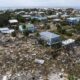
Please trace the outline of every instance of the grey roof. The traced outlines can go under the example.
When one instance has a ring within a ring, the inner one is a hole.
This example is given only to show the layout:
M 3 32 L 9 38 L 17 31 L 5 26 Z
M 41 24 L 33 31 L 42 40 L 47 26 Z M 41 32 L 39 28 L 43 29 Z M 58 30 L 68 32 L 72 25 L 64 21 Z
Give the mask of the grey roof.
M 35 19 L 42 20 L 46 20 L 48 18 L 46 17 L 36 16 L 32 16 L 31 19 Z
M 3 33 L 10 33 L 14 32 L 14 29 L 10 29 L 6 27 L 4 28 L 0 28 L 0 32 Z
M 47 31 L 43 32 L 41 32 L 40 35 L 43 36 L 50 38 L 54 38 L 59 37 L 61 36 Z

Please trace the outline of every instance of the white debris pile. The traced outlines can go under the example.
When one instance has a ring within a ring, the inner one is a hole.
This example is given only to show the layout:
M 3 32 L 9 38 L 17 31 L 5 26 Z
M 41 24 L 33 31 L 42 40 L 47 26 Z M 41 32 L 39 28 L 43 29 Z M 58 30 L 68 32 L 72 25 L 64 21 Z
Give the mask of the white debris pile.
M 68 45 L 74 43 L 76 41 L 73 39 L 67 39 L 69 40 L 62 41 L 63 46 L 64 45 Z
M 7 76 L 6 75 L 2 77 L 4 78 L 1 80 L 8 80 Z
M 6 77 L 8 76 L 4 77 L 6 76 L 3 76 L 4 80 L 10 80 L 8 79 L 12 80 L 43 80 L 42 76 L 39 71 L 36 71 L 34 72 L 30 70 L 26 71 L 19 72 L 13 75 L 9 78 Z
M 68 78 L 68 75 L 64 73 L 59 72 L 57 73 L 52 73 L 48 76 L 48 80 L 68 80 L 67 76 Z

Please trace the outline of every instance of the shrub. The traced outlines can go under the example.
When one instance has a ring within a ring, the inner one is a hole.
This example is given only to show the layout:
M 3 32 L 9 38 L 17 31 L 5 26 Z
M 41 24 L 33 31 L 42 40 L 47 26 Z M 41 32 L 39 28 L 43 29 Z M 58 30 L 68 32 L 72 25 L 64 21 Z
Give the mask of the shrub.
M 36 35 L 38 38 L 40 36 L 39 32 L 36 32 L 35 36 Z
M 12 37 L 16 37 L 16 32 L 13 32 L 11 33 Z
M 78 80 L 75 76 L 71 75 L 69 75 L 68 78 L 68 80 Z
M 46 25 L 46 29 L 50 29 L 50 25 Z
M 80 38 L 79 36 L 76 40 L 76 43 L 80 43 Z
M 17 21 L 24 23 L 26 21 L 25 18 L 24 19 L 21 15 L 17 15 L 16 18 L 17 19 L 19 20 Z
M 25 24 L 21 27 L 24 29 L 26 29 L 26 25 Z
M 66 30 L 64 29 L 62 29 L 58 31 L 62 34 L 66 34 Z
M 29 34 L 28 30 L 24 30 L 23 32 L 24 36 L 28 36 Z
M 59 55 L 60 51 L 58 54 L 58 51 L 52 51 L 51 54 L 54 59 L 56 59 Z
M 72 36 L 72 33 L 70 32 L 66 32 L 67 37 L 68 36 Z
M 47 42 L 43 40 L 40 38 L 38 40 L 39 44 L 44 45 L 42 46 L 47 46 Z
M 66 26 L 68 24 L 66 23 L 68 22 L 65 21 L 61 22 L 62 27 L 63 26 Z

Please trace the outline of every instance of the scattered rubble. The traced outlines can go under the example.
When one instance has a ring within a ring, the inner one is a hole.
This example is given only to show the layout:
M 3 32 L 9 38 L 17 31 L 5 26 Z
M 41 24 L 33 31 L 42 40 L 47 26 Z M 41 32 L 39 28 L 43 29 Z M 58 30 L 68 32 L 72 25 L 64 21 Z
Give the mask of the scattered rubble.
M 7 76 L 6 75 L 2 77 L 4 78 L 1 80 L 8 80 Z
M 37 41 L 35 38 L 27 37 L 28 38 L 24 38 L 19 32 L 15 38 L 10 37 L 12 36 L 8 34 L 2 35 L 4 34 L 0 34 L 0 43 L 1 41 L 0 48 L 0 73 L 2 76 L 2 78 L 0 80 L 10 80 L 8 79 L 13 80 L 45 80 L 45 79 L 44 75 L 45 77 L 46 75 L 48 80 L 58 80 L 59 77 L 59 80 L 66 80 L 63 78 L 60 79 L 60 75 L 57 75 L 56 70 L 55 72 L 51 74 L 51 72 L 55 70 L 55 69 L 58 70 L 58 69 L 62 71 L 60 72 L 72 73 L 72 71 L 70 70 L 74 69 L 73 72 L 75 72 L 76 65 L 77 66 L 80 66 L 76 64 L 79 64 L 79 60 L 80 56 L 79 51 L 80 53 L 80 47 L 79 45 L 76 49 L 75 47 L 76 52 L 77 53 L 72 55 L 66 54 L 68 53 L 64 51 L 66 50 L 59 51 L 59 53 L 62 53 L 55 59 L 53 58 L 50 52 L 50 47 L 46 47 L 39 44 L 34 43 Z M 54 52 L 54 48 L 52 48 L 53 54 Z M 80 72 L 79 68 L 77 68 L 78 72 Z M 43 65 L 38 65 L 41 64 Z M 76 75 L 78 74 L 77 72 Z M 73 66 L 74 64 L 75 66 Z M 48 78 L 49 75 L 49 79 Z M 39 64 L 36 64 L 37 63 Z M 11 73 L 8 73 L 9 72 Z M 79 75 L 78 76 L 79 78 Z M 56 78 L 58 79 L 55 79 Z
M 69 80 L 67 79 L 68 75 L 64 73 L 59 72 L 57 73 L 51 73 L 48 78 L 48 80 Z

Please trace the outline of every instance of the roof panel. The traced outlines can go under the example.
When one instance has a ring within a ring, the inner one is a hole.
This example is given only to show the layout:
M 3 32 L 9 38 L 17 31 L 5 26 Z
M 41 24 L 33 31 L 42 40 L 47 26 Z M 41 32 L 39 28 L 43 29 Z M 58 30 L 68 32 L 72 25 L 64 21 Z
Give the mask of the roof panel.
M 40 35 L 43 36 L 50 38 L 54 38 L 59 37 L 61 36 L 47 31 L 45 32 L 41 32 Z

